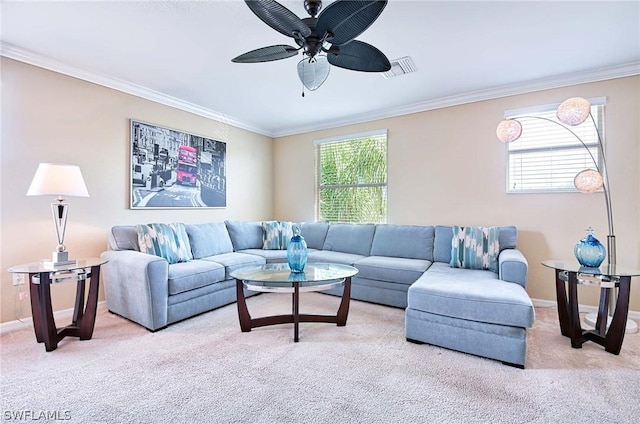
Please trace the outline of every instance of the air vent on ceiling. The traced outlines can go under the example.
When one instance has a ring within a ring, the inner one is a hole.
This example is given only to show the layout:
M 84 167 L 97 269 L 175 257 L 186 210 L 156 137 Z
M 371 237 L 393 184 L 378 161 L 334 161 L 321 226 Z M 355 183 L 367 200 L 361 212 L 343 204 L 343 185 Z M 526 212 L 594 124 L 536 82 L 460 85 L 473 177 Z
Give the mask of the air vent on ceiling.
M 416 68 L 411 58 L 407 56 L 399 59 L 391 60 L 391 69 L 388 71 L 383 73 L 384 78 L 387 79 L 410 73 L 416 72 Z

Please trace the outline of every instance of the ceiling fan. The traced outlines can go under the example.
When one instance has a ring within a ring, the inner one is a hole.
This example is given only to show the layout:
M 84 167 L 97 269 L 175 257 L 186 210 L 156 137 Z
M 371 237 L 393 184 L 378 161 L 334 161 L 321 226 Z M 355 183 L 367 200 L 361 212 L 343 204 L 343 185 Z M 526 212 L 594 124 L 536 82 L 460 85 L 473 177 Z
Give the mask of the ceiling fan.
M 369 44 L 355 39 L 377 19 L 387 4 L 387 0 L 337 0 L 329 5 L 318 15 L 323 1 L 304 0 L 304 6 L 310 17 L 301 19 L 287 8 L 274 0 L 245 0 L 246 4 L 261 20 L 274 29 L 285 35 L 293 38 L 298 47 L 280 44 L 256 49 L 235 57 L 231 62 L 240 63 L 258 63 L 278 60 L 296 56 L 301 49 L 305 57 L 298 63 L 298 74 L 304 86 L 312 92 L 320 87 L 328 77 L 331 65 L 351 70 L 367 72 L 385 72 L 391 69 L 390 62 L 380 50 Z

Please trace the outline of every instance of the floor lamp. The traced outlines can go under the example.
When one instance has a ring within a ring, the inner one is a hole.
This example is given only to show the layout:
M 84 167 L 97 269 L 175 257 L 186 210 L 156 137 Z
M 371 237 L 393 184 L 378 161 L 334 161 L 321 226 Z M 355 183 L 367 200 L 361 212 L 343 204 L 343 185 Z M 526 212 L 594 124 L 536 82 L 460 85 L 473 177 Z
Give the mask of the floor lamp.
M 591 105 L 587 99 L 576 97 L 567 99 L 561 103 L 557 110 L 556 114 L 558 121 L 538 116 L 522 116 L 518 119 L 537 119 L 546 121 L 563 128 L 574 136 L 587 151 L 593 162 L 595 169 L 584 169 L 577 174 L 574 179 L 574 185 L 579 192 L 586 193 L 592 193 L 602 189 L 604 196 L 608 220 L 607 253 L 609 267 L 616 265 L 616 242 L 615 238 L 608 175 L 606 171 L 606 162 L 601 134 L 591 112 Z M 582 124 L 588 117 L 592 120 L 597 136 L 599 153 L 602 160 L 602 170 L 589 149 L 581 138 L 568 127 Z M 522 124 L 516 119 L 506 119 L 499 123 L 496 132 L 498 139 L 506 143 L 517 140 L 522 135 Z M 637 323 L 628 319 L 626 332 L 631 333 L 637 331 Z M 585 320 L 591 325 L 595 325 L 597 314 L 588 314 Z M 615 308 L 615 296 L 610 296 L 609 313 L 609 319 Z
M 64 243 L 69 205 L 65 201 L 65 197 L 69 196 L 84 197 L 89 197 L 87 189 L 79 166 L 75 165 L 44 163 L 40 163 L 37 169 L 27 193 L 27 196 L 57 196 L 57 201 L 51 204 L 58 245 L 52 255 L 51 261 L 44 261 L 45 265 L 54 267 L 75 264 L 76 260 L 70 260 Z

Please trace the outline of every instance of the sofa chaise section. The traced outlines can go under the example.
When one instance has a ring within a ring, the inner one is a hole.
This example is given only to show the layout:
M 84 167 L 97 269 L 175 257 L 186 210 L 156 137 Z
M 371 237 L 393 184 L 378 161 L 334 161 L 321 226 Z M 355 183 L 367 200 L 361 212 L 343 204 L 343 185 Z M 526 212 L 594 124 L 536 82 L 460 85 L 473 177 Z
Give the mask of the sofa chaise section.
M 498 360 L 517 367 L 524 367 L 526 355 L 526 329 L 532 326 L 534 319 L 534 308 L 525 289 L 527 274 L 527 263 L 521 253 L 515 249 L 516 232 L 515 227 L 501 227 L 500 232 L 500 253 L 498 259 L 498 273 L 487 270 L 453 268 L 449 265 L 451 240 L 453 235 L 451 227 L 436 227 L 436 237 L 434 251 L 435 263 L 409 288 L 405 316 L 406 337 L 410 341 L 426 343 Z

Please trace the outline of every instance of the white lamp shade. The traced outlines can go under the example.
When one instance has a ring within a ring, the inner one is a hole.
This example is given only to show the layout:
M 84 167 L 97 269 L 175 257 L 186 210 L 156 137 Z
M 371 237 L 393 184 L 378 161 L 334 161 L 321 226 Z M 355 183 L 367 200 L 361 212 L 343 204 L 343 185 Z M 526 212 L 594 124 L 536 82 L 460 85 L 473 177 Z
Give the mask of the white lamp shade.
M 514 141 L 518 139 L 521 135 L 522 131 L 522 127 L 519 121 L 512 119 L 508 119 L 500 122 L 496 130 L 496 134 L 498 139 L 506 143 Z
M 580 192 L 585 193 L 591 193 L 595 192 L 600 189 L 604 186 L 604 182 L 603 177 L 597 170 L 591 169 L 585 169 L 577 174 L 574 179 L 574 185 Z
M 297 68 L 299 77 L 304 86 L 310 91 L 314 91 L 320 87 L 326 80 L 330 71 L 330 65 L 325 55 L 318 55 L 310 60 L 307 58 L 303 59 L 298 63 Z
M 586 99 L 578 97 L 574 97 L 568 99 L 561 103 L 557 110 L 556 114 L 559 121 L 567 125 L 573 126 L 581 124 L 586 120 L 590 113 L 591 104 Z
M 27 196 L 49 195 L 65 197 L 66 196 L 89 197 L 89 195 L 79 166 L 75 165 L 46 163 L 40 163 L 37 169 L 27 193 Z

